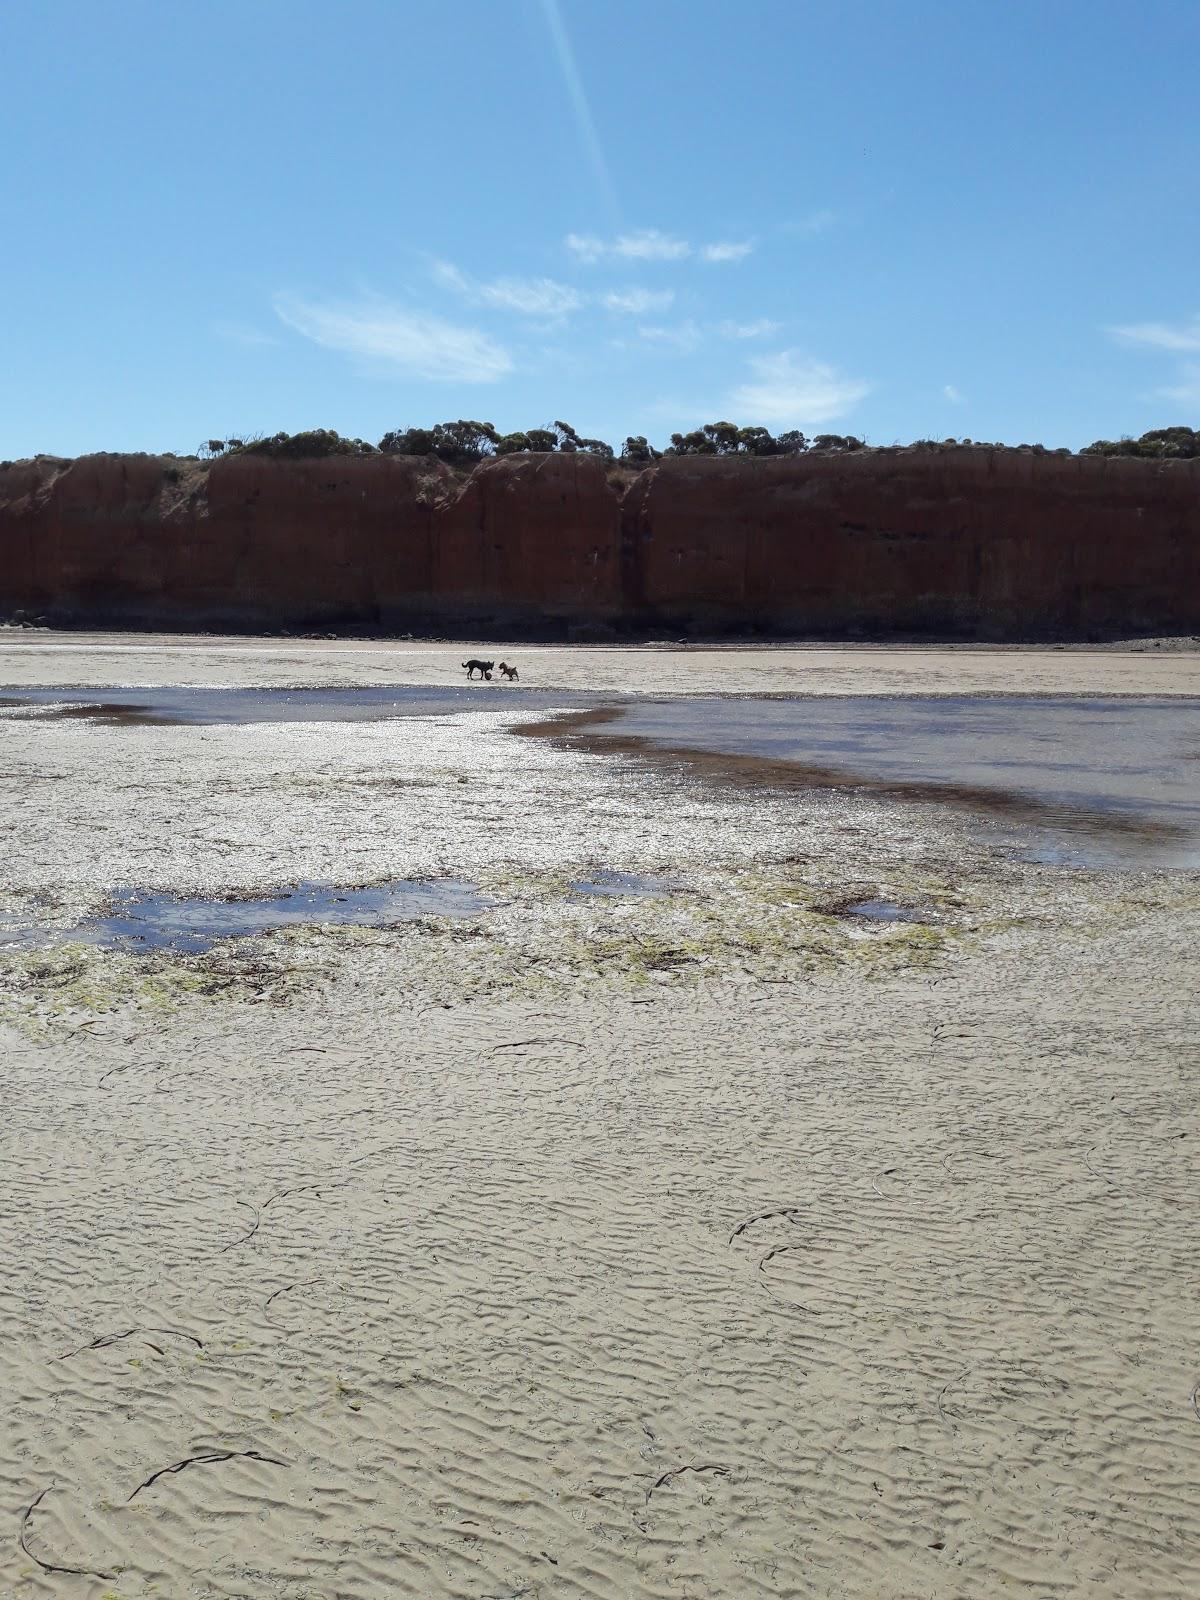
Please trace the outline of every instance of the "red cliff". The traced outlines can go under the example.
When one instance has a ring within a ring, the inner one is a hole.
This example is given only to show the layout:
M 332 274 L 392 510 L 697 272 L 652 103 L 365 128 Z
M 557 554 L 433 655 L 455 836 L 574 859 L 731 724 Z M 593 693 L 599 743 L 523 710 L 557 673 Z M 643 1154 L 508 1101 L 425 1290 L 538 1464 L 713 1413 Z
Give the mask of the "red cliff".
M 66 462 L 45 457 L 0 467 L 0 617 L 20 611 L 62 623 L 245 628 L 328 627 L 557 631 L 579 625 L 724 631 L 954 630 L 982 634 L 1146 628 L 1200 630 L 1200 461 L 1154 461 L 959 447 L 747 460 L 687 457 L 661 461 L 632 478 L 587 455 L 525 455 L 489 461 L 464 481 L 434 459 L 381 456 L 285 461 L 241 454 L 207 464 L 167 457 L 99 455 Z

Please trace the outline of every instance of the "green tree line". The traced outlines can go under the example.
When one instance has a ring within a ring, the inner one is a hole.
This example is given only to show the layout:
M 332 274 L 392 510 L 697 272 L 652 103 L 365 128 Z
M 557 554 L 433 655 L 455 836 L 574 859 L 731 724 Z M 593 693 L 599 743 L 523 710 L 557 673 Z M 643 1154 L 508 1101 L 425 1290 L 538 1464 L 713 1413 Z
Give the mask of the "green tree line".
M 212 457 L 235 454 L 260 455 L 289 459 L 371 455 L 433 456 L 452 466 L 469 467 L 487 458 L 520 453 L 584 453 L 612 462 L 619 454 L 604 440 L 581 436 L 571 425 L 558 419 L 550 426 L 503 434 L 490 422 L 463 419 L 387 432 L 376 445 L 325 428 L 253 438 L 208 439 L 201 447 L 201 455 Z M 618 458 L 635 466 L 674 456 L 770 456 L 799 454 L 809 450 L 853 451 L 865 447 L 861 438 L 822 433 L 810 439 L 795 429 L 775 436 L 763 427 L 743 427 L 721 420 L 687 433 L 672 433 L 669 446 L 659 451 L 643 436 L 626 437 Z

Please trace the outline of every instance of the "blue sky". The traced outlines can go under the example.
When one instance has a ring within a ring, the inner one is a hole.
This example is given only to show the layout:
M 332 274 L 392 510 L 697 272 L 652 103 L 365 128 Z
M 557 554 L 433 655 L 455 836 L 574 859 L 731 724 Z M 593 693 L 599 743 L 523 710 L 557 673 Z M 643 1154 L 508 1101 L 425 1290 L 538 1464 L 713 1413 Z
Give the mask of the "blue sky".
M 376 441 L 388 429 L 468 415 L 511 430 L 564 418 L 587 435 L 665 437 L 711 419 L 862 434 L 873 444 L 950 436 L 1072 446 L 1179 421 L 1200 426 L 1199 4 L 1059 0 L 717 4 L 710 0 L 323 0 L 205 0 L 6 0 L 1 118 L 0 456 L 107 449 L 193 450 L 204 437 L 327 426 Z

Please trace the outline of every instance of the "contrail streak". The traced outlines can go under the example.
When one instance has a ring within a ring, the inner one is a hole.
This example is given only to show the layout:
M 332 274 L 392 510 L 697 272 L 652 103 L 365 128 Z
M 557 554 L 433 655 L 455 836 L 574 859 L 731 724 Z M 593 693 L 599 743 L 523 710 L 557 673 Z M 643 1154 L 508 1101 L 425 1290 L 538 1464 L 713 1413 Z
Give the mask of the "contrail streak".
M 587 97 L 557 0 L 541 0 L 542 9 L 554 46 L 585 154 L 592 168 L 601 201 L 613 226 L 619 225 L 619 208 Z

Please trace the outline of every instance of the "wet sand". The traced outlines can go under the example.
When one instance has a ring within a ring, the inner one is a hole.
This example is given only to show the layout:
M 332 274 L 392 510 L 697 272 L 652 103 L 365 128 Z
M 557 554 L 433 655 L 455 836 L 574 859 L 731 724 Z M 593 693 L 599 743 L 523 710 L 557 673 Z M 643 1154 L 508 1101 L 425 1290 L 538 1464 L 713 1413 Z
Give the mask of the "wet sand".
M 634 758 L 646 766 L 681 768 L 703 782 L 804 792 L 834 790 L 960 810 L 984 822 L 1011 821 L 1013 843 L 1036 859 L 1077 865 L 1200 868 L 1200 702 L 1189 699 L 1018 697 L 806 697 L 786 699 L 660 699 L 571 711 L 516 727 L 524 737 L 550 738 L 563 748 Z
M 85 633 L 0 628 L 0 685 L 197 685 L 282 686 L 459 685 L 464 677 L 460 662 L 474 655 L 517 663 L 523 686 L 644 694 L 746 693 L 829 694 L 1083 694 L 1200 695 L 1200 641 L 1132 642 L 1129 647 L 1034 647 L 886 645 L 716 647 L 673 643 L 645 647 L 513 645 L 474 641 L 294 640 L 274 638 Z
M 430 877 L 476 884 L 485 907 L 376 927 L 306 924 L 192 950 L 127 951 L 67 942 L 0 953 L 0 1039 L 4 1079 L 0 1381 L 11 1402 L 0 1442 L 0 1592 L 18 1597 L 382 1600 L 384 1596 L 870 1596 L 1188 1596 L 1200 1583 L 1196 1088 L 1200 877 L 1188 870 L 1072 868 L 1023 858 L 1017 821 L 907 790 L 719 779 L 684 762 L 512 734 L 524 711 L 487 699 L 397 721 L 177 725 L 6 718 L 0 777 L 7 834 L 0 916 L 68 934 L 125 888 L 211 897 Z M 567 696 L 530 719 L 541 727 L 578 692 L 707 694 L 819 683 L 839 693 L 1197 694 L 1194 658 L 1071 652 L 522 652 L 522 680 Z M 90 653 L 78 641 L 32 634 L 0 655 L 0 694 L 33 684 L 379 685 L 379 673 L 448 685 L 465 645 L 398 655 L 380 647 L 208 641 Z M 854 916 L 871 899 L 914 915 L 912 922 Z

